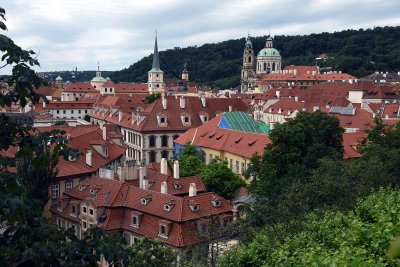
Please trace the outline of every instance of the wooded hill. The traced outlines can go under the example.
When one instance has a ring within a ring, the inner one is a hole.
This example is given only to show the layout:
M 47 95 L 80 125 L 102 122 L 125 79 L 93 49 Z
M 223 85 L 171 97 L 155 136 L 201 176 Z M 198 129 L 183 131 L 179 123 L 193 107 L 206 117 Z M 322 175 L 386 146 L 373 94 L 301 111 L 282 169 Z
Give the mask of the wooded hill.
M 283 65 L 314 65 L 316 57 L 324 53 L 333 58 L 325 62 L 323 67 L 330 67 L 334 70 L 341 70 L 357 77 L 363 77 L 375 71 L 387 71 L 391 72 L 400 70 L 400 26 L 395 27 L 378 27 L 373 29 L 347 30 L 340 32 L 290 36 L 278 35 L 274 37 L 274 47 L 280 51 L 283 59 Z M 214 44 L 205 44 L 199 47 L 195 46 L 184 48 L 177 47 L 160 52 L 161 68 L 167 77 L 179 77 L 186 60 L 190 80 L 222 89 L 239 85 L 243 51 L 245 42 L 245 38 L 230 40 Z M 147 72 L 151 69 L 152 55 L 148 55 L 124 70 L 114 72 L 111 77 L 114 82 L 147 82 Z M 258 53 L 265 45 L 266 36 L 252 38 L 254 50 Z

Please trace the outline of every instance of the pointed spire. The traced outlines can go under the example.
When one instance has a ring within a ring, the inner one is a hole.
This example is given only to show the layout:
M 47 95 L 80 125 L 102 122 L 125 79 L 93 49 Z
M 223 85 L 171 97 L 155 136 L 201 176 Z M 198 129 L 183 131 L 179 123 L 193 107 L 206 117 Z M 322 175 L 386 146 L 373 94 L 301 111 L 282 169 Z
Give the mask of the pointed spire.
M 99 66 L 99 60 L 98 62 L 98 67 L 97 71 L 100 71 Z
M 187 72 L 187 64 L 186 60 L 184 64 L 184 68 L 183 72 Z
M 158 53 L 157 36 L 157 29 L 156 31 L 155 41 L 154 52 L 153 57 L 152 70 L 160 70 L 159 57 Z

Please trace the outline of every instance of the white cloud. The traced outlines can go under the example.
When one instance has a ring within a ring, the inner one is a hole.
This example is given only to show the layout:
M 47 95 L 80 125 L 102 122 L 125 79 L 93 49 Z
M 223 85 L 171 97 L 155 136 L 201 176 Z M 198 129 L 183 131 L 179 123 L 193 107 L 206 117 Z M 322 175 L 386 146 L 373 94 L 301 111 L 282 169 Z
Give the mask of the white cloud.
M 0 5 L 6 9 L 7 25 L 9 30 L 6 34 L 24 48 L 32 48 L 40 53 L 41 70 L 66 70 L 76 66 L 82 70 L 94 70 L 99 60 L 103 70 L 118 70 L 127 67 L 144 56 L 152 53 L 155 28 L 159 29 L 159 46 L 161 50 L 220 41 L 246 36 L 248 31 L 254 36 L 265 35 L 270 30 L 273 35 L 305 34 L 314 32 L 335 31 L 351 28 L 369 27 L 400 24 L 400 17 L 397 12 L 400 8 L 400 1 L 396 0 L 381 1 L 377 0 L 324 0 L 306 1 L 284 0 L 279 1 L 267 0 L 201 0 L 151 0 L 143 1 L 121 0 L 116 1 L 102 0 L 36 0 L 32 1 L 20 0 L 13 0 Z M 2 69 L 0 74 L 10 70 Z

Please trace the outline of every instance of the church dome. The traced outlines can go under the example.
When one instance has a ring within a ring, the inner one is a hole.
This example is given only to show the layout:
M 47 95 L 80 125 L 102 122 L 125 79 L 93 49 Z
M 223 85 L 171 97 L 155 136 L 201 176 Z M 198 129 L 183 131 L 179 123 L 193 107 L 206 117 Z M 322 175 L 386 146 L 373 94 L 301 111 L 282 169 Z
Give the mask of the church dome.
M 64 80 L 58 75 L 56 79 L 55 78 L 56 82 L 61 82 Z
M 97 76 L 95 77 L 90 81 L 93 82 L 105 82 L 108 81 L 104 78 L 100 76 L 100 77 Z
M 267 47 L 269 48 L 264 48 L 258 53 L 257 57 L 269 56 L 280 57 L 280 54 L 278 50 L 272 47 Z

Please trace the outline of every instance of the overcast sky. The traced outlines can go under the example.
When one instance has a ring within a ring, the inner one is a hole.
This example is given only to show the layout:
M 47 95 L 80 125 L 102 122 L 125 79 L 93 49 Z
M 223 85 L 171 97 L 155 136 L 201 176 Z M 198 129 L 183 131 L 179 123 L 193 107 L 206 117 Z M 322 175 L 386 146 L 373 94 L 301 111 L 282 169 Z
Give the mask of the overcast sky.
M 32 49 L 39 53 L 39 60 L 41 64 L 39 71 L 70 70 L 76 66 L 80 70 L 95 70 L 99 61 L 101 70 L 117 70 L 127 67 L 143 57 L 152 53 L 154 42 L 155 30 L 158 29 L 158 42 L 160 50 L 212 43 L 247 36 L 248 31 L 253 36 L 267 35 L 269 29 L 272 35 L 290 35 L 339 31 L 345 29 L 373 28 L 375 26 L 400 25 L 400 0 L 282 0 L 278 1 L 266 0 L 8 0 L 0 4 L 6 11 L 7 36 L 11 37 L 17 44 L 26 49 Z M 10 70 L 1 69 L 0 74 Z

